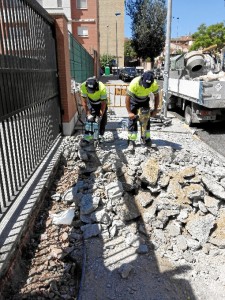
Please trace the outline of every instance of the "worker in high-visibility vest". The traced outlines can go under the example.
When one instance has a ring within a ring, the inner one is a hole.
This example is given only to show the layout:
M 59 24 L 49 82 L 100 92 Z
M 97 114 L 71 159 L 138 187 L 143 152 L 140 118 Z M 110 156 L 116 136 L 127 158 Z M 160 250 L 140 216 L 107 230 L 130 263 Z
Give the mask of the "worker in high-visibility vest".
M 126 108 L 128 112 L 129 119 L 128 124 L 128 149 L 133 150 L 135 146 L 135 141 L 137 140 L 138 134 L 137 113 L 140 108 L 150 109 L 150 96 L 149 98 L 150 93 L 154 93 L 154 101 L 155 99 L 154 110 L 150 113 L 153 118 L 157 113 L 159 102 L 159 87 L 157 82 L 154 78 L 154 73 L 150 71 L 145 71 L 142 75 L 137 77 L 132 80 L 128 87 L 126 98 Z M 152 144 L 150 133 L 150 114 L 148 120 L 145 132 L 145 137 L 141 137 L 144 139 L 147 146 L 151 146 Z
M 99 131 L 100 137 L 99 135 L 100 141 L 100 142 L 103 141 L 103 137 L 105 130 L 105 129 L 107 122 L 107 92 L 106 87 L 102 82 L 97 80 L 95 77 L 91 77 L 81 84 L 81 88 L 80 89 L 81 95 L 82 105 L 86 114 L 87 120 L 91 120 L 97 116 L 101 118 Z M 84 141 L 89 142 L 93 141 L 93 136 L 85 132 L 84 137 Z

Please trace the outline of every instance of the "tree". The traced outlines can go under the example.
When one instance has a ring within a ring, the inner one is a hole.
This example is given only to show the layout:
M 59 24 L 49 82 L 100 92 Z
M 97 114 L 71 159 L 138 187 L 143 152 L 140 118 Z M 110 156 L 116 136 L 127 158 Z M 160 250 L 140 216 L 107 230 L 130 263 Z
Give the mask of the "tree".
M 113 67 L 113 63 L 115 59 L 115 56 L 104 54 L 100 56 L 100 63 L 101 67 L 103 67 L 107 66 L 107 65 L 111 67 L 112 65 Z
M 196 50 L 209 47 L 209 46 L 217 44 L 217 47 L 220 49 L 224 47 L 225 39 L 225 27 L 223 23 L 216 23 L 218 24 L 211 25 L 207 27 L 205 24 L 201 24 L 198 28 L 198 31 L 192 35 L 194 42 L 190 49 L 191 50 Z
M 127 57 L 131 58 L 132 59 L 137 58 L 137 53 L 135 51 L 133 46 L 132 45 L 132 40 L 129 39 L 125 41 L 124 44 L 124 56 Z
M 153 63 L 155 58 L 162 52 L 165 44 L 165 31 L 166 15 L 166 11 L 165 0 L 126 0 L 126 10 L 131 19 L 131 23 L 132 37 L 133 42 L 132 44 L 138 56 L 144 59 L 149 57 Z
M 136 53 L 134 48 L 132 44 L 134 42 L 130 39 L 126 39 L 124 42 L 124 62 L 125 66 L 135 66 L 140 64 L 140 62 L 137 53 Z

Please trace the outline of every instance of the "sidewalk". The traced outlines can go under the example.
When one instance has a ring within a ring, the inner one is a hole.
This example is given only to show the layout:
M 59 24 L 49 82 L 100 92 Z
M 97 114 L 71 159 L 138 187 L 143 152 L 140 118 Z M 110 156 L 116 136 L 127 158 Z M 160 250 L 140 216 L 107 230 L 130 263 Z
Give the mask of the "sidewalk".
M 22 278 L 24 282 L 19 295 L 35 297 L 68 299 L 76 295 L 79 281 L 80 268 L 82 268 L 82 277 L 77 300 L 103 300 L 110 299 L 133 300 L 179 300 L 183 299 L 210 300 L 223 300 L 225 291 L 225 239 L 224 231 L 225 209 L 225 160 L 196 137 L 188 127 L 168 113 L 168 117 L 172 119 L 172 125 L 165 127 L 158 123 L 151 123 L 151 135 L 154 145 L 151 149 L 138 142 L 133 153 L 127 152 L 127 132 L 122 125 L 127 116 L 125 111 L 114 111 L 109 117 L 105 139 L 105 143 L 98 148 L 79 146 L 79 129 L 74 136 L 66 137 L 58 150 L 62 156 L 63 165 L 60 173 L 64 169 L 62 177 L 56 179 L 45 204 L 51 204 L 51 211 L 42 212 L 46 218 L 40 217 L 42 228 L 36 226 L 39 233 L 29 246 L 28 253 L 33 249 L 32 265 L 29 256 L 23 256 L 21 270 L 17 269 L 10 286 L 11 291 L 16 278 L 20 284 Z M 53 225 L 52 213 L 57 214 L 70 208 L 76 211 L 71 225 Z M 41 183 L 46 187 L 44 179 Z M 31 209 L 25 212 L 31 214 Z M 11 240 L 13 235 L 8 235 Z
M 204 175 L 203 169 L 212 176 L 213 170 L 209 168 L 225 164 L 225 160 L 197 138 L 187 126 L 177 119 L 168 114 L 172 121 L 172 125 L 167 127 L 152 124 L 151 135 L 155 147 L 149 150 L 138 143 L 134 154 L 126 153 L 126 145 L 127 133 L 119 127 L 124 116 L 124 112 L 115 111 L 115 115 L 109 118 L 106 136 L 113 133 L 114 139 L 110 141 L 97 153 L 103 168 L 108 184 L 102 182 L 102 188 L 108 196 L 94 213 L 97 224 L 86 220 L 87 225 L 83 226 L 84 239 L 84 260 L 79 300 L 99 299 L 97 300 L 113 299 L 156 300 L 207 299 L 212 300 L 216 298 L 222 300 L 225 291 L 223 277 L 223 271 L 219 270 L 219 265 L 225 263 L 225 253 L 213 244 L 207 243 L 212 252 L 218 250 L 222 256 L 216 258 L 205 253 L 205 240 L 209 241 L 208 225 L 204 222 L 216 222 L 214 216 L 201 210 L 200 203 L 196 206 L 182 194 L 184 198 L 179 197 L 184 190 L 179 190 L 179 185 L 173 180 L 184 181 L 187 186 L 191 185 L 190 178 L 195 182 L 192 188 L 198 187 L 202 193 L 207 194 L 200 183 L 200 176 Z M 199 216 L 199 232 L 195 233 L 193 228 L 189 229 L 189 234 L 181 215 L 187 216 L 185 221 L 192 226 L 192 217 Z M 140 166 L 144 164 L 146 159 L 152 162 L 147 168 L 146 173 L 150 177 L 146 182 L 140 175 Z M 156 164 L 161 164 L 157 174 L 161 178 L 155 185 L 148 182 L 153 180 Z M 93 235 L 86 231 L 95 226 L 96 231 Z M 105 219 L 98 219 L 97 215 L 103 211 Z M 209 276 L 203 278 L 201 273 L 207 270 Z M 218 280 L 211 282 L 215 272 Z M 100 184 L 100 178 L 96 177 L 95 184 Z M 123 182 L 123 187 L 116 185 L 115 182 Z M 204 237 L 204 230 L 208 231 L 208 236 Z M 199 193 L 199 200 L 202 206 L 202 199 Z M 143 181 L 140 189 L 139 180 Z M 191 218 L 191 210 L 195 212 Z M 145 189 L 148 184 L 150 189 Z

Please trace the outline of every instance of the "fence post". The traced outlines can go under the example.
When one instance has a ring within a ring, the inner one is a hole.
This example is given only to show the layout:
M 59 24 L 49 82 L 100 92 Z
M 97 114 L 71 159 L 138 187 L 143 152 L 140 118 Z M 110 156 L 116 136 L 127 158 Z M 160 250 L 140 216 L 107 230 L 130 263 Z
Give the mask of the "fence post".
M 69 40 L 68 29 L 67 25 L 68 21 L 63 12 L 59 14 L 51 14 L 55 20 L 56 36 L 57 60 L 58 64 L 58 68 L 59 84 L 60 93 L 61 109 L 62 117 L 63 135 L 71 135 L 73 132 L 77 117 L 77 107 L 75 103 L 75 96 L 71 89 L 71 82 L 70 61 Z

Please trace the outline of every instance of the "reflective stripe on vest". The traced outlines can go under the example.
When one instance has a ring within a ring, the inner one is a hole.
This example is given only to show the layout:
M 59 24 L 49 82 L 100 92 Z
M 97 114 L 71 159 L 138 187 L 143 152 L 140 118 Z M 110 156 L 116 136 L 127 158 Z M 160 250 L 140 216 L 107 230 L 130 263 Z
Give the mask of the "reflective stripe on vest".
M 128 139 L 132 141 L 136 141 L 137 139 L 137 132 L 128 132 Z
M 89 142 L 92 140 L 93 140 L 93 135 L 89 134 L 84 134 L 83 138 L 85 138 L 83 139 Z
M 95 101 L 91 99 L 88 97 L 88 99 L 92 105 L 94 105 L 101 104 L 101 100 L 99 100 Z
M 148 96 L 146 97 L 141 98 L 132 96 L 131 98 L 133 98 L 131 99 L 137 102 L 144 102 L 148 100 L 150 98 Z
M 150 131 L 145 131 L 145 138 L 148 139 L 149 139 L 151 135 L 150 136 Z

